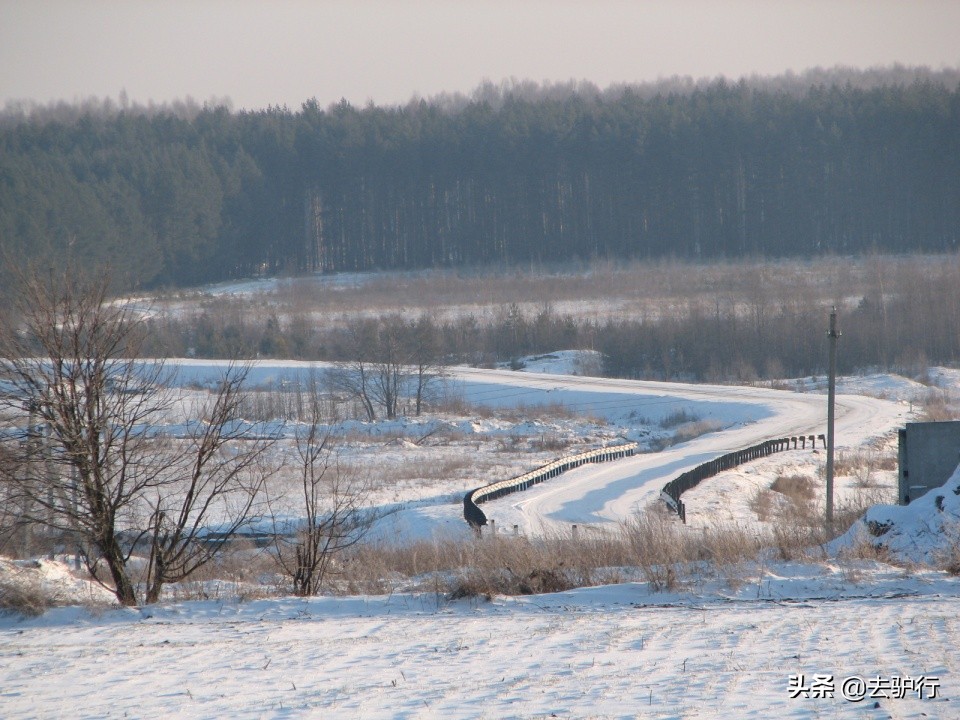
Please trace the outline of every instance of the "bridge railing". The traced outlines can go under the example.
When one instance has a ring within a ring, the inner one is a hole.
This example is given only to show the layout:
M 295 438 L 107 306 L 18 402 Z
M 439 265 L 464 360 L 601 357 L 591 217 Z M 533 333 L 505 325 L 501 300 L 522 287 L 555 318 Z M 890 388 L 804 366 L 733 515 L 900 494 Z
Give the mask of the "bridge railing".
M 524 474 L 510 479 L 496 482 L 470 491 L 464 497 L 464 518 L 473 527 L 477 529 L 488 523 L 486 516 L 478 506 L 482 502 L 498 498 L 511 493 L 522 491 L 571 469 L 578 467 L 584 464 L 610 461 L 633 455 L 638 447 L 636 441 L 612 446 L 608 446 L 560 458 Z
M 811 449 L 815 449 L 818 438 L 825 447 L 825 436 L 821 435 L 798 436 L 769 440 L 753 446 L 726 454 L 698 466 L 680 475 L 663 486 L 660 498 L 678 514 L 682 521 L 686 524 L 686 509 L 681 497 L 683 493 L 699 485 L 702 481 L 747 462 L 768 456 L 774 453 L 791 449 L 805 448 L 809 440 Z

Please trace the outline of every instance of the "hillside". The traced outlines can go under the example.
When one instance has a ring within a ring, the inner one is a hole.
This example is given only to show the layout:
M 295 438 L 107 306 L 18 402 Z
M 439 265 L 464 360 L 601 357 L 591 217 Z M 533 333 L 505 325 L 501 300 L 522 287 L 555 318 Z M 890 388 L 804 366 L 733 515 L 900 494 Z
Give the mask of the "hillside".
M 160 108 L 49 108 L 0 116 L 0 245 L 15 258 L 60 257 L 95 267 L 109 263 L 119 286 L 182 285 L 265 273 L 524 264 L 604 258 L 716 258 L 806 256 L 865 252 L 942 252 L 956 249 L 960 224 L 960 95 L 956 72 L 896 69 L 881 72 L 832 71 L 779 79 L 677 83 L 599 90 L 591 87 L 481 86 L 471 98 L 441 98 L 394 107 L 304 104 L 298 111 L 282 108 L 234 113 L 220 106 L 181 112 Z
M 0 575 L 31 574 L 33 582 L 56 587 L 70 606 L 54 608 L 35 618 L 0 614 L 0 682 L 7 717 L 131 715 L 178 717 L 283 717 L 316 715 L 347 718 L 438 717 L 821 717 L 956 717 L 957 577 L 926 567 L 888 565 L 861 555 L 854 551 L 827 556 L 816 550 L 796 562 L 768 556 L 721 565 L 694 563 L 673 588 L 659 588 L 627 567 L 609 568 L 622 578 L 614 584 L 518 597 L 452 599 L 422 576 L 416 591 L 305 598 L 275 597 L 270 585 L 230 578 L 192 582 L 172 589 L 167 602 L 138 609 L 107 608 L 79 587 L 65 587 L 66 568 L 58 562 L 0 563 Z M 690 504 L 701 519 L 715 518 L 715 506 L 735 512 L 753 487 L 776 472 L 778 460 L 763 460 L 705 484 Z M 893 394 L 917 391 L 899 378 L 847 379 L 845 393 L 871 388 Z M 578 377 L 516 374 L 519 383 L 575 383 Z M 767 402 L 804 403 L 807 396 L 766 391 Z M 564 372 L 560 364 L 530 360 L 532 369 Z M 626 416 L 628 406 L 613 407 L 594 397 L 610 413 Z M 476 550 L 512 539 L 474 541 Z M 263 377 L 292 367 L 261 366 Z M 645 411 L 655 409 L 658 398 L 650 396 Z

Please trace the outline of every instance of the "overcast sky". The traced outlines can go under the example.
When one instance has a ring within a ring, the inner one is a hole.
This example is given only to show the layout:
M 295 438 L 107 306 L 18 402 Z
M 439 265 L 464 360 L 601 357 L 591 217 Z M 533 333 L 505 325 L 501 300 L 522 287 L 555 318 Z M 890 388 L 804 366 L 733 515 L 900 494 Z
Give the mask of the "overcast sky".
M 896 63 L 960 68 L 960 0 L 406 0 L 0 0 L 0 106 L 11 100 L 49 101 L 119 96 L 122 90 L 134 102 L 231 99 L 234 109 L 286 105 L 293 110 L 312 97 L 325 106 L 343 97 L 355 104 L 396 104 L 445 92 L 470 92 L 486 78 L 496 83 L 511 78 L 544 81 L 588 80 L 603 88 L 613 83 L 650 81 L 675 75 L 703 78 L 773 75 L 815 67 L 850 66 L 862 68 Z

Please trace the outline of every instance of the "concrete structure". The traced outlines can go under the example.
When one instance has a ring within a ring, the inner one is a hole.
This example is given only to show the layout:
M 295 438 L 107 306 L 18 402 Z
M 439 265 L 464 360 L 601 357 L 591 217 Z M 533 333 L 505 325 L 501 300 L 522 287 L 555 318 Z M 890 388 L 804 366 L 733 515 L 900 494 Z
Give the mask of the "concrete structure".
M 940 486 L 950 478 L 960 461 L 960 421 L 907 423 L 905 428 L 899 430 L 899 454 L 898 497 L 900 505 L 905 505 L 923 495 L 929 490 Z

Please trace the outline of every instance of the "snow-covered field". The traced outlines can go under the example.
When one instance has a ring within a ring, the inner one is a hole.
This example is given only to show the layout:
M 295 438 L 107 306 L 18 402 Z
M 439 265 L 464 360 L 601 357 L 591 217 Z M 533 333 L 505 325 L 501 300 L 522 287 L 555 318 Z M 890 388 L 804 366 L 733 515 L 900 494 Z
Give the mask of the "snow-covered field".
M 138 610 L 102 609 L 69 581 L 58 564 L 43 563 L 32 572 L 56 579 L 58 591 L 87 605 L 55 609 L 35 619 L 0 615 L 0 718 L 64 717 L 317 718 L 547 717 L 760 718 L 777 717 L 960 718 L 960 693 L 955 672 L 960 655 L 960 585 L 954 577 L 930 569 L 899 569 L 873 561 L 826 556 L 813 562 L 752 564 L 725 578 L 706 575 L 666 594 L 638 582 L 527 597 L 450 601 L 431 593 L 382 596 L 260 599 L 167 603 Z M 825 399 L 813 382 L 795 383 L 808 392 L 602 380 L 563 374 L 574 366 L 529 364 L 527 372 L 458 369 L 456 381 L 468 401 L 498 407 L 562 404 L 571 414 L 595 416 L 595 441 L 646 436 L 657 421 L 683 409 L 710 423 L 715 432 L 619 462 L 582 467 L 535 489 L 484 505 L 501 527 L 517 524 L 529 535 L 580 523 L 603 530 L 655 498 L 665 481 L 710 457 L 772 437 L 824 432 Z M 846 378 L 838 398 L 838 449 L 854 450 L 888 439 L 910 416 L 910 400 L 927 389 L 897 377 Z M 809 449 L 777 454 L 712 479 L 684 496 L 692 529 L 711 522 L 756 523 L 745 496 L 786 469 L 816 474 L 823 455 Z M 426 538 L 463 525 L 456 483 L 438 481 L 437 487 L 391 516 L 391 534 Z M 392 441 L 382 449 L 390 458 L 426 450 Z M 935 376 L 940 387 L 956 387 L 956 375 L 945 369 Z M 296 367 L 263 364 L 258 369 L 264 376 Z M 489 478 L 467 476 L 458 481 L 474 488 Z M 496 424 L 477 417 L 477 427 L 493 433 Z M 0 573 L 27 571 L 4 563 Z M 901 518 L 903 528 L 924 520 Z
M 594 378 L 571 374 L 589 363 L 580 353 L 562 352 L 527 360 L 525 372 L 455 367 L 447 382 L 469 406 L 491 408 L 494 416 L 446 418 L 440 421 L 416 419 L 348 423 L 349 431 L 368 440 L 342 448 L 350 462 L 375 465 L 377 473 L 402 475 L 410 468 L 445 462 L 452 471 L 439 477 L 380 482 L 371 499 L 380 510 L 393 510 L 378 532 L 385 538 L 409 540 L 466 535 L 461 500 L 467 490 L 538 467 L 558 454 L 532 448 L 536 441 L 553 439 L 592 447 L 635 439 L 647 448 L 673 435 L 660 424 L 681 412 L 710 432 L 656 452 L 647 452 L 617 463 L 585 466 L 565 474 L 560 482 L 548 484 L 486 504 L 483 511 L 502 528 L 514 527 L 527 536 L 568 531 L 572 524 L 608 530 L 657 499 L 665 482 L 715 456 L 776 437 L 825 433 L 826 402 L 813 380 L 792 383 L 804 393 L 756 387 L 696 385 Z M 845 379 L 841 384 L 837 412 L 838 450 L 858 448 L 879 439 L 895 437 L 895 430 L 910 418 L 909 399 L 928 390 L 918 383 L 890 376 Z M 744 524 L 757 520 L 746 505 L 757 484 L 745 491 L 733 481 L 746 475 L 772 480 L 784 465 L 814 476 L 823 468 L 823 452 L 807 448 L 783 453 L 703 484 L 685 496 L 691 525 L 722 520 Z M 274 386 L 299 379 L 320 366 L 288 361 L 260 361 L 253 365 L 249 379 L 252 385 Z M 209 361 L 185 360 L 180 363 L 180 380 L 189 385 L 209 384 L 222 367 Z M 502 419 L 515 414 L 518 406 L 534 417 L 538 408 L 560 409 L 563 416 L 544 420 Z M 438 429 L 457 436 L 454 441 L 421 444 L 412 442 Z M 837 485 L 838 501 L 852 488 L 841 478 Z
M 651 594 L 644 584 L 626 584 L 520 598 L 495 598 L 492 602 L 446 601 L 431 595 L 198 602 L 92 613 L 83 609 L 61 608 L 33 621 L 0 618 L 0 712 L 6 718 L 277 718 L 300 717 L 333 718 L 953 718 L 960 717 L 956 670 L 960 655 L 960 598 L 956 581 L 933 573 L 903 574 L 880 564 L 771 566 L 737 591 L 719 583 L 672 594 Z M 862 689 L 846 679 L 862 678 Z

